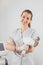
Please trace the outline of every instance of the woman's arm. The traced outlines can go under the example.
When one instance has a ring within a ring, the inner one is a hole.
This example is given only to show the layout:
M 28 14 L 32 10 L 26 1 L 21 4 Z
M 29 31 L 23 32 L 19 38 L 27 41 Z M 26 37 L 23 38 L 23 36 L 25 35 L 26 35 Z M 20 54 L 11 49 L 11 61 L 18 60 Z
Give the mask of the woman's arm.
M 26 51 L 26 53 L 33 52 L 34 51 L 34 47 L 31 46 L 30 45 Z
M 6 49 L 10 51 L 14 51 L 18 53 L 21 53 L 20 47 L 15 44 L 13 38 L 9 37 L 9 38 L 6 43 L 5 46 Z
M 29 52 L 33 52 L 36 46 L 38 46 L 39 42 L 40 41 L 35 41 L 34 47 L 30 46 L 28 48 L 26 51 L 28 53 Z
M 15 51 L 16 46 L 13 41 L 13 38 L 9 37 L 6 43 L 5 44 L 5 49 L 12 51 Z

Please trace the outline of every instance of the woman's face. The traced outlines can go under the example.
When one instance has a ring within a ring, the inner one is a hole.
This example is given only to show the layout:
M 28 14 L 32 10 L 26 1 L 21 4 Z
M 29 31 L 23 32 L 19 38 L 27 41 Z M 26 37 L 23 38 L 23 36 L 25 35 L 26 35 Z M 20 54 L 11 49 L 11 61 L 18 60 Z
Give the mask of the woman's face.
M 22 24 L 26 26 L 27 25 L 30 23 L 31 23 L 31 14 L 26 12 L 24 12 L 21 17 L 21 20 Z

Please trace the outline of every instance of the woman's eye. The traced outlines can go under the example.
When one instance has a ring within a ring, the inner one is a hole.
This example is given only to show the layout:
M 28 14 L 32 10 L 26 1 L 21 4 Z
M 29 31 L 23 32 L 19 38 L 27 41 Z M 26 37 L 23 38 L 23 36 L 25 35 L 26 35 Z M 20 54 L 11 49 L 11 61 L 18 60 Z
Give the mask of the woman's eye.
M 28 20 L 29 20 L 28 16 L 27 19 Z
M 25 16 L 22 17 L 25 18 Z

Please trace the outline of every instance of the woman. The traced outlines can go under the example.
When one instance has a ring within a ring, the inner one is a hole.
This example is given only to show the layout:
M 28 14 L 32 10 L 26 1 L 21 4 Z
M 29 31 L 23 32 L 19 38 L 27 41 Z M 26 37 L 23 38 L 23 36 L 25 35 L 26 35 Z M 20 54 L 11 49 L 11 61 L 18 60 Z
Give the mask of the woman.
M 32 53 L 33 51 L 36 46 L 38 46 L 40 38 L 39 37 L 37 33 L 34 29 L 31 28 L 31 25 L 32 21 L 31 23 L 33 15 L 31 11 L 29 10 L 24 10 L 21 15 L 21 19 L 20 17 L 22 25 L 21 28 L 15 30 L 11 37 L 9 37 L 9 39 L 6 44 L 5 46 L 6 48 L 7 49 L 11 51 L 14 51 L 14 55 L 16 56 L 13 56 L 17 59 L 14 60 L 14 65 L 20 65 L 20 57 L 22 52 L 21 47 L 24 43 L 23 42 L 23 37 L 30 37 L 35 41 L 34 46 L 29 45 L 27 49 L 26 48 L 26 53 L 22 58 L 22 65 L 34 65 L 33 59 L 32 56 L 33 58 Z

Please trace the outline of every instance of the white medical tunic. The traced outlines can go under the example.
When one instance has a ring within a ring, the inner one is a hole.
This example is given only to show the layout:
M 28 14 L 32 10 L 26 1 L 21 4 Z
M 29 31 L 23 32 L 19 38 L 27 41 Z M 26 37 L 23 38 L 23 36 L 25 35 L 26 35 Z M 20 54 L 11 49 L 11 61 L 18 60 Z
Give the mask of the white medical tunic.
M 17 29 L 13 32 L 12 36 L 14 40 L 15 44 L 20 46 L 23 45 L 23 37 L 31 37 L 34 41 L 39 40 L 39 36 L 35 30 L 31 28 L 26 29 L 24 32 L 21 32 L 20 28 L 18 29 Z M 19 54 L 16 52 L 14 52 L 14 59 L 12 65 L 34 65 L 33 57 L 32 52 L 30 52 L 26 54 L 22 57 L 22 64 L 21 61 L 21 54 Z

